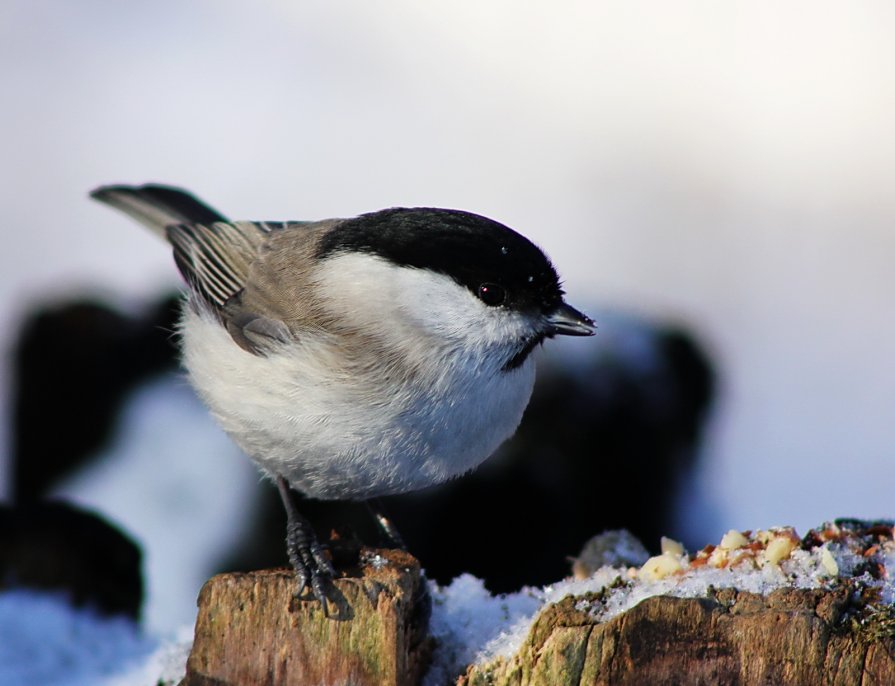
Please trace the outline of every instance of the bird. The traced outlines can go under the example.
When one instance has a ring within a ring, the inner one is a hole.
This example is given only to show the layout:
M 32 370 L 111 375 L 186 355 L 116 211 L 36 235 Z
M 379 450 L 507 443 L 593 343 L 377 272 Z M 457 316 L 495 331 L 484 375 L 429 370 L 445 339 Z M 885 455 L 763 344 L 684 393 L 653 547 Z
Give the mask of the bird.
M 366 500 L 418 490 L 458 477 L 478 466 L 515 432 L 531 395 L 535 376 L 534 350 L 555 335 L 590 336 L 597 330 L 591 319 L 567 303 L 557 271 L 545 253 L 527 238 L 497 221 L 467 211 L 426 207 L 393 207 L 352 217 L 307 221 L 231 221 L 187 191 L 172 185 L 101 185 L 90 196 L 125 213 L 168 241 L 187 288 L 178 329 L 182 362 L 190 382 L 219 425 L 277 487 L 287 514 L 286 551 L 297 580 L 296 596 L 309 590 L 327 613 L 327 590 L 335 572 L 309 521 L 301 515 L 296 495 L 325 500 Z M 374 509 L 383 532 L 399 545 L 400 537 L 389 519 Z

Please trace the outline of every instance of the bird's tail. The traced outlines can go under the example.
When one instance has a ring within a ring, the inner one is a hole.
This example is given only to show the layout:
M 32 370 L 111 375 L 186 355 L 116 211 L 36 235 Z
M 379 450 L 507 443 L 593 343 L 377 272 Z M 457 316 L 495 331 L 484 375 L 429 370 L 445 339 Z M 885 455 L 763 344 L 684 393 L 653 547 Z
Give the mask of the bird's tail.
M 227 221 L 225 217 L 184 190 L 175 187 L 153 184 L 140 186 L 117 185 L 101 186 L 90 193 L 91 197 L 122 211 L 149 228 L 164 239 L 166 227 L 175 224 L 210 224 Z

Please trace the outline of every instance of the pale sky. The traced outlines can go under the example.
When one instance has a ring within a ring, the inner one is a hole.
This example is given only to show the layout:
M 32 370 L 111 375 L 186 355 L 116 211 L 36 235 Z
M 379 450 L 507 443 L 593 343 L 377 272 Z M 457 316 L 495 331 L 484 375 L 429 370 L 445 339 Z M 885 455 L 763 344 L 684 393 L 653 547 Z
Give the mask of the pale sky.
M 835 515 L 894 516 L 895 372 L 891 351 L 895 333 L 895 198 L 891 190 L 895 161 L 895 7 L 889 3 L 545 2 L 454 0 L 450 3 L 233 1 L 127 3 L 7 0 L 0 9 L 0 189 L 7 249 L 0 251 L 0 322 L 6 338 L 29 302 L 86 288 L 140 300 L 178 281 L 168 253 L 152 236 L 85 198 L 91 188 L 102 183 L 161 181 L 189 187 L 233 218 L 306 219 L 353 214 L 395 205 L 432 205 L 473 210 L 508 224 L 541 244 L 559 267 L 572 301 L 594 313 L 620 309 L 689 326 L 708 348 L 721 374 L 721 394 L 705 448 L 705 469 L 688 497 L 716 510 L 720 530 L 793 524 L 803 530 Z

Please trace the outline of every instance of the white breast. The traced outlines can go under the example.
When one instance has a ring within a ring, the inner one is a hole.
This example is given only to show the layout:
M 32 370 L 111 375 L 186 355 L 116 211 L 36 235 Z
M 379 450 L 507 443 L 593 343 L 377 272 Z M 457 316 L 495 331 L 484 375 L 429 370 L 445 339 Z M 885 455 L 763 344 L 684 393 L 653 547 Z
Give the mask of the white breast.
M 263 358 L 239 348 L 214 316 L 186 307 L 182 326 L 184 362 L 193 384 L 227 434 L 268 474 L 282 475 L 301 492 L 323 499 L 360 499 L 415 490 L 455 477 L 477 466 L 516 430 L 530 396 L 534 379 L 534 364 L 531 358 L 516 370 L 502 371 L 507 342 L 529 325 L 519 318 L 486 306 L 446 277 L 419 270 L 398 268 L 375 258 L 351 254 L 328 259 L 319 276 L 319 293 L 329 311 L 375 334 L 378 340 L 396 352 L 394 358 L 415 370 L 410 375 L 376 360 L 349 375 L 341 364 L 338 338 L 305 334 L 292 345 Z

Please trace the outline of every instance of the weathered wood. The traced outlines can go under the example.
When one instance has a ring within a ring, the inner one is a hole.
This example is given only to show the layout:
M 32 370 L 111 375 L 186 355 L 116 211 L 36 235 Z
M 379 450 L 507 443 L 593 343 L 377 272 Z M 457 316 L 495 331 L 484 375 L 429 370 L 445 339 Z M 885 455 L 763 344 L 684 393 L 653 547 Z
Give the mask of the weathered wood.
M 367 556 L 370 561 L 334 583 L 336 606 L 330 608 L 331 617 L 325 617 L 318 602 L 294 599 L 295 580 L 291 570 L 281 569 L 217 575 L 207 582 L 200 593 L 194 643 L 187 665 L 187 673 L 180 686 L 272 686 L 332 684 L 359 686 L 411 686 L 417 683 L 427 662 L 430 646 L 427 634 L 429 601 L 416 559 L 404 552 L 381 550 L 378 559 Z
M 731 590 L 720 591 L 710 598 L 653 597 L 605 623 L 598 623 L 589 613 L 575 609 L 581 598 L 568 598 L 546 609 L 538 616 L 522 649 L 510 660 L 499 659 L 486 665 L 470 667 L 457 686 L 652 685 L 808 685 L 895 684 L 895 617 L 890 606 L 856 600 L 856 591 L 849 583 L 830 591 L 782 589 L 765 596 Z

